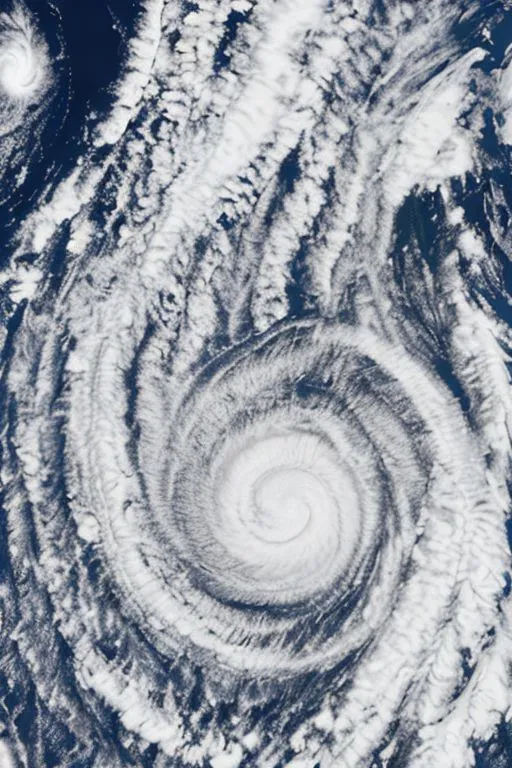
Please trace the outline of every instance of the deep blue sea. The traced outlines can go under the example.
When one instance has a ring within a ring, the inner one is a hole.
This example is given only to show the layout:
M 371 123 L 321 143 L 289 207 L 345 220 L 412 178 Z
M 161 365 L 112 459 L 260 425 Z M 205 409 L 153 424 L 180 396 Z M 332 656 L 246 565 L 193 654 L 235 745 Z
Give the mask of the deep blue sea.
M 512 517 L 511 508 L 512 358 L 512 7 L 511 2 L 370 0 L 88 0 L 2 0 L 0 13 L 0 768 L 509 768 L 512 764 Z

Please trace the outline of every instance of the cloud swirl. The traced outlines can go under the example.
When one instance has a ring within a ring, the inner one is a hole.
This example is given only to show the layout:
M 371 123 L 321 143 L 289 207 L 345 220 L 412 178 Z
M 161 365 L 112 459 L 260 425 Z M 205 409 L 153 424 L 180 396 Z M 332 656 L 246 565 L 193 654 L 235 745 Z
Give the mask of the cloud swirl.
M 142 3 L 108 111 L 89 118 L 87 148 L 70 171 L 55 180 L 14 233 L 5 288 L 7 312 L 3 335 L 1 465 L 3 495 L 1 612 L 5 726 L 0 739 L 5 765 L 267 767 L 396 766 L 468 768 L 479 754 L 494 755 L 496 729 L 506 728 L 510 702 L 510 413 L 507 263 L 510 253 L 508 57 L 500 33 L 511 17 L 506 5 L 497 4 L 483 21 L 478 4 L 434 1 L 425 13 L 408 3 L 249 2 Z M 21 11 L 0 18 L 0 105 L 16 121 L 58 84 L 43 36 Z M 0 131 L 0 147 L 7 158 L 13 138 Z

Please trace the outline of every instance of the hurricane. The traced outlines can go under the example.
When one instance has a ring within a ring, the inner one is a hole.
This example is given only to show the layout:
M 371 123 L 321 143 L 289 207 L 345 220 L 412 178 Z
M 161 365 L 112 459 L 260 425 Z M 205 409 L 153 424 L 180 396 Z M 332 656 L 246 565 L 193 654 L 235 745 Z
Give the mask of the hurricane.
M 512 7 L 507 0 L 412 3 L 401 0 L 142 0 L 72 9 L 62 0 L 44 3 L 12 1 L 0 14 L 0 218 L 2 222 L 0 402 L 0 763 L 3 768 L 461 768 L 510 766 L 512 697 L 511 330 Z

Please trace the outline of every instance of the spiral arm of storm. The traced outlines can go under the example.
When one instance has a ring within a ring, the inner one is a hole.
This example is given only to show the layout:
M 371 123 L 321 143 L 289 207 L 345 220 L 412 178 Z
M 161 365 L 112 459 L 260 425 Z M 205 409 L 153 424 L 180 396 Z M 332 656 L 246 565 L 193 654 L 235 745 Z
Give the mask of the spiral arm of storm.
M 89 114 L 83 149 L 65 174 L 49 179 L 12 234 L 2 280 L 3 337 L 1 406 L 0 757 L 1 766 L 285 768 L 398 766 L 464 768 L 478 764 L 506 765 L 496 743 L 511 710 L 510 553 L 510 352 L 509 293 L 512 115 L 512 10 L 506 2 L 492 4 L 485 17 L 477 2 L 328 2 L 324 0 L 201 0 L 193 4 L 147 0 L 141 7 L 107 111 Z M 36 16 L 20 4 L 0 16 L 0 175 L 17 167 L 20 188 L 43 146 L 57 92 L 67 86 Z

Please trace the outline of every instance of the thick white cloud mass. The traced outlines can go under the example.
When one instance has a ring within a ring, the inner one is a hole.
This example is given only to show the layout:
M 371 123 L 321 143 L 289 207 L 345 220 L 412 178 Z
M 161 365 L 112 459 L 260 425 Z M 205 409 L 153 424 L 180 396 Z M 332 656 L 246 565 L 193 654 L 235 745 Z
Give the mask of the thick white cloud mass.
M 508 540 L 511 413 L 507 261 L 510 257 L 510 56 L 499 54 L 492 27 L 512 21 L 511 10 L 497 5 L 484 24 L 478 3 L 339 2 L 290 0 L 178 3 L 145 0 L 109 114 L 99 115 L 85 155 L 20 225 L 7 281 L 14 321 L 4 331 L 2 460 L 6 573 L 0 595 L 6 613 L 4 656 L 12 666 L 10 688 L 33 686 L 41 730 L 65 729 L 58 765 L 247 768 L 364 768 L 372 766 L 466 768 L 509 717 L 511 702 L 510 551 Z M 0 20 L 0 156 L 8 158 L 13 137 L 55 84 L 44 38 L 21 8 Z M 28 753 L 13 716 L 0 743 L 1 760 L 30 767 L 51 764 L 41 744 Z

